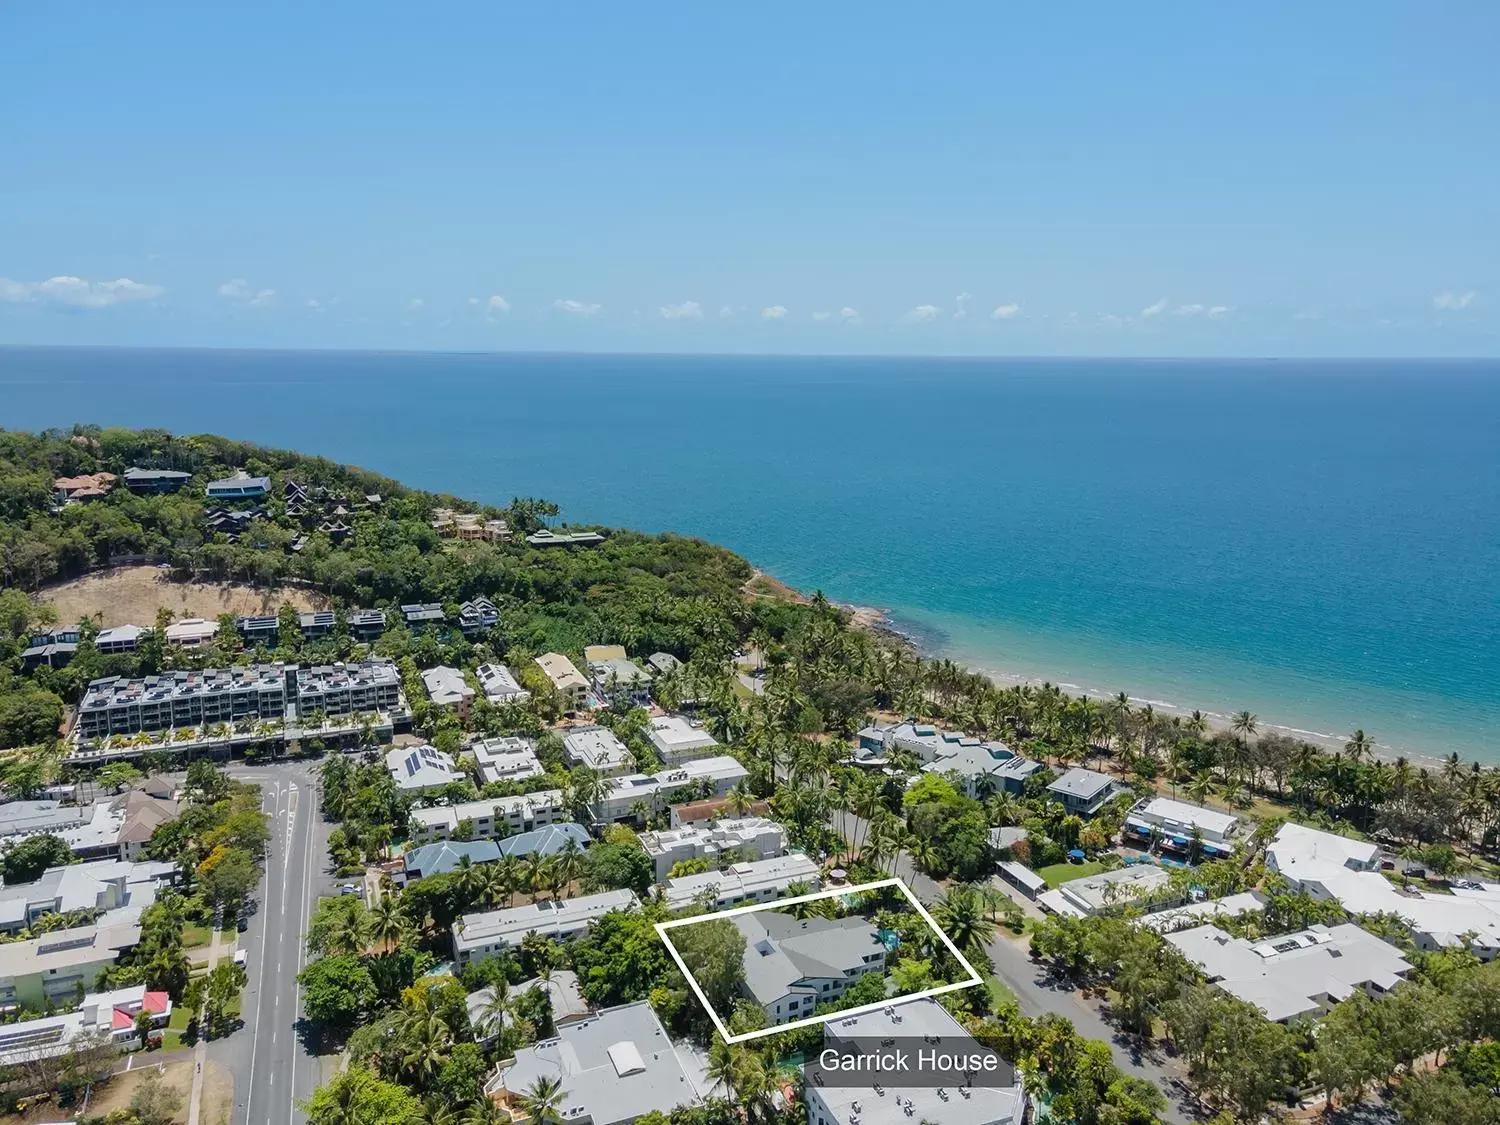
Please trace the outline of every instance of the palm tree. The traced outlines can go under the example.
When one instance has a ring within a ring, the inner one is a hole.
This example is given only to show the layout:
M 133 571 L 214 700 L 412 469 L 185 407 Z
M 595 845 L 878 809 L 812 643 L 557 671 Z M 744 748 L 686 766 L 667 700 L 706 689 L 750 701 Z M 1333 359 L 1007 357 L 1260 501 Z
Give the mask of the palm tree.
M 1231 729 L 1243 742 L 1254 736 L 1258 730 L 1258 717 L 1247 710 L 1242 710 L 1235 715 L 1231 722 Z
M 462 1117 L 462 1125 L 508 1125 L 511 1117 L 487 1096 L 482 1096 L 471 1104 Z
M 554 858 L 554 867 L 563 887 L 576 882 L 583 875 L 584 863 L 582 851 L 576 839 L 570 837 L 561 850 Z
M 365 948 L 367 919 L 364 911 L 356 901 L 353 907 L 337 914 L 329 930 L 325 943 L 327 951 L 332 954 L 359 954 Z
M 462 855 L 455 871 L 455 885 L 464 901 L 471 904 L 477 900 L 481 876 L 480 869 L 474 864 L 470 855 Z
M 487 990 L 489 995 L 482 1006 L 475 1025 L 485 1037 L 498 1036 L 503 1029 L 505 1017 L 510 1012 L 510 999 L 508 993 L 508 983 L 504 977 L 498 977 L 497 981 Z
M 1345 744 L 1345 750 L 1350 761 L 1358 764 L 1374 752 L 1374 740 L 1361 729 L 1356 729 Z
M 497 863 L 493 865 L 498 874 L 507 897 L 507 905 L 512 905 L 516 892 L 520 889 L 524 875 L 522 861 L 515 855 L 505 854 Z
M 374 945 L 393 951 L 399 947 L 409 930 L 409 924 L 395 894 L 385 894 L 369 913 L 368 936 Z
M 547 873 L 547 863 L 545 858 L 535 851 L 527 855 L 523 862 L 521 885 L 532 897 L 534 902 L 538 892 L 545 884 Z
M 563 1094 L 560 1080 L 549 1076 L 543 1076 L 537 1078 L 518 1098 L 519 1105 L 532 1125 L 564 1125 L 561 1109 Z
M 934 919 L 959 950 L 977 960 L 986 960 L 985 945 L 994 937 L 994 923 L 986 914 L 985 905 L 973 884 L 961 884 L 952 888 L 934 903 L 931 912 Z
M 402 1037 L 405 1043 L 402 1064 L 424 1082 L 436 1076 L 450 1056 L 453 1045 L 453 1034 L 439 1012 L 418 1007 L 408 1015 L 402 1026 Z

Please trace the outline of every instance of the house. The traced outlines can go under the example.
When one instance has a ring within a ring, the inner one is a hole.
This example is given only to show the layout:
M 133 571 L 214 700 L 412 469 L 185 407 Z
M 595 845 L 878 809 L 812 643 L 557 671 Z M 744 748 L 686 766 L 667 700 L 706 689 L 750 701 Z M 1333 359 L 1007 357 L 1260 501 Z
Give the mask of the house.
M 133 789 L 111 803 L 111 809 L 120 813 L 121 821 L 116 838 L 121 859 L 134 860 L 139 857 L 149 843 L 156 829 L 163 824 L 176 820 L 180 813 L 179 803 L 172 799 L 155 796 L 143 789 Z
M 512 908 L 464 915 L 453 924 L 452 932 L 455 958 L 461 965 L 482 960 L 512 946 L 519 946 L 526 935 L 536 933 L 565 942 L 586 931 L 595 920 L 612 911 L 630 909 L 639 903 L 636 896 L 628 890 L 612 890 L 558 901 L 546 899 Z
M 1258 891 L 1246 891 L 1229 895 L 1222 898 L 1188 903 L 1180 906 L 1147 914 L 1135 919 L 1135 924 L 1165 934 L 1222 919 L 1231 919 L 1248 913 L 1264 911 L 1268 899 Z
M 811 1016 L 818 1004 L 839 1000 L 848 987 L 871 972 L 884 972 L 887 950 L 874 925 L 856 915 L 835 919 L 813 917 L 804 919 L 771 911 L 757 911 L 732 917 L 731 922 L 745 938 L 745 992 L 765 1011 L 770 1023 L 778 1025 Z
M 584 766 L 606 776 L 629 772 L 633 761 L 627 748 L 612 731 L 602 727 L 578 727 L 570 730 L 562 737 L 564 760 L 571 766 Z
M 449 873 L 460 868 L 466 858 L 473 865 L 497 861 L 502 854 L 497 843 L 492 839 L 469 841 L 449 840 L 407 849 L 402 856 L 403 872 L 407 880 Z
M 106 472 L 99 472 L 80 476 L 55 478 L 53 482 L 53 495 L 56 502 L 63 504 L 78 502 L 101 498 L 108 495 L 114 488 L 118 478 L 113 474 Z
M 191 474 L 179 471 L 130 467 L 124 471 L 124 481 L 126 488 L 135 493 L 145 495 L 173 493 L 177 491 L 191 478 Z
M 650 675 L 627 657 L 621 656 L 588 661 L 592 683 L 598 694 L 612 705 L 650 707 L 652 679 Z
M 309 640 L 321 638 L 332 634 L 336 626 L 337 621 L 336 614 L 331 611 L 312 611 L 298 613 L 298 624 L 304 638 Z
M 103 911 L 102 924 L 136 923 L 142 911 L 153 903 L 161 886 L 173 881 L 178 873 L 175 864 L 168 862 L 131 863 L 111 858 L 49 868 L 32 882 L 0 886 L 0 932 L 13 933 L 28 928 L 45 915 L 64 915 L 79 911 Z
M 1358 991 L 1379 998 L 1405 979 L 1413 967 L 1399 949 L 1350 922 L 1332 927 L 1316 925 L 1304 931 L 1256 941 L 1234 937 L 1210 924 L 1168 934 L 1165 939 L 1202 970 L 1208 982 L 1260 1009 L 1270 1020 L 1285 1023 L 1300 1017 L 1316 1018 Z
M 809 1125 L 918 1125 L 922 1122 L 939 1122 L 943 1125 L 1022 1125 L 1029 1117 L 1026 1090 L 1015 1069 L 996 1056 L 996 1069 L 978 1069 L 972 1080 L 940 1085 L 933 1081 L 901 1082 L 879 1073 L 859 1072 L 839 1074 L 834 1081 L 824 1081 L 824 1075 L 810 1069 L 805 1091 Z M 873 1044 L 902 1041 L 933 1052 L 962 1057 L 994 1054 L 965 1032 L 956 1019 L 930 996 L 830 1021 L 824 1025 L 824 1049 L 836 1055 L 867 1054 Z
M 36 635 L 29 639 L 27 647 L 21 653 L 22 665 L 29 670 L 42 666 L 53 667 L 64 667 L 76 656 L 79 643 L 77 639 L 71 640 L 57 639 L 65 634 L 58 631 Z M 78 636 L 76 630 L 69 630 L 74 637 Z
M 486 738 L 475 742 L 468 749 L 473 755 L 483 783 L 503 781 L 520 781 L 541 775 L 545 772 L 531 741 L 515 736 Z
M 0 1006 L 14 1006 L 42 1010 L 50 1004 L 55 1007 L 71 1006 L 94 984 L 102 970 L 114 964 L 121 953 L 135 946 L 141 940 L 139 924 L 122 923 L 107 925 L 93 925 L 52 932 L 29 940 L 0 943 Z
M 681 667 L 681 661 L 675 656 L 666 652 L 651 653 L 647 658 L 647 663 L 657 675 L 664 675 L 675 671 Z
M 1187 854 L 1196 842 L 1207 858 L 1227 856 L 1233 852 L 1235 846 L 1231 838 L 1239 822 L 1234 815 L 1166 798 L 1156 797 L 1139 801 L 1127 815 L 1122 831 L 1124 841 L 1148 846 L 1155 842 L 1165 851 Z
M 525 538 L 527 543 L 534 547 L 558 547 L 591 546 L 604 542 L 605 537 L 601 534 L 589 531 L 562 531 L 545 528 Z
M 103 993 L 85 994 L 75 1011 L 0 1025 L 0 1067 L 22 1066 L 77 1051 L 95 1044 L 109 1044 L 120 1050 L 134 1050 L 142 1045 L 135 1023 L 140 1012 L 148 1012 L 153 1029 L 163 1029 L 170 1019 L 172 1005 L 168 992 L 148 990 L 143 984 Z M 70 1005 L 76 997 L 69 996 L 66 1001 Z
M 438 603 L 424 603 L 399 606 L 403 619 L 408 628 L 414 630 L 444 624 L 446 617 L 442 605 Z
M 1171 874 L 1165 869 L 1150 863 L 1143 863 L 1064 882 L 1059 888 L 1039 894 L 1036 899 L 1042 907 L 1052 913 L 1081 917 L 1113 913 L 1131 906 L 1138 906 L 1145 910 L 1179 904 L 1186 895 L 1172 887 Z
M 868 727 L 859 730 L 851 764 L 877 768 L 886 765 L 892 752 L 898 750 L 912 754 L 921 762 L 924 772 L 958 776 L 962 790 L 972 796 L 983 796 L 985 791 L 1019 793 L 1025 780 L 1042 769 L 1042 764 L 1018 755 L 1003 742 L 982 740 L 957 731 L 943 730 L 929 723 L 907 721 Z
M 399 747 L 388 750 L 385 755 L 386 767 L 394 783 L 403 793 L 416 794 L 441 789 L 454 782 L 465 780 L 462 771 L 458 770 L 450 756 L 426 744 L 413 747 Z
M 94 639 L 95 649 L 102 654 L 112 654 L 133 652 L 137 650 L 141 641 L 152 630 L 132 624 L 127 624 L 99 630 Z
M 552 684 L 554 689 L 563 700 L 565 710 L 571 712 L 583 709 L 588 705 L 589 683 L 565 655 L 549 652 L 537 657 L 535 661 Z
M 1073 767 L 1046 787 L 1051 798 L 1058 801 L 1070 812 L 1080 816 L 1091 816 L 1098 812 L 1121 788 L 1114 778 L 1106 774 L 1080 767 Z
M 686 797 L 723 796 L 749 776 L 747 771 L 734 757 L 720 756 L 686 762 L 653 775 L 627 774 L 608 778 L 600 796 L 591 809 L 598 823 L 636 818 L 641 803 L 651 813 Z
M 434 707 L 455 710 L 461 720 L 467 719 L 475 693 L 460 670 L 445 665 L 423 670 L 420 674 L 429 697 Z
M 522 687 L 508 667 L 501 663 L 486 663 L 478 666 L 475 673 L 487 701 L 494 705 L 511 705 L 524 703 L 531 698 L 531 693 Z
M 553 789 L 504 798 L 487 798 L 444 807 L 413 809 L 410 815 L 412 841 L 419 844 L 453 838 L 460 824 L 469 821 L 474 839 L 488 839 L 500 834 L 510 834 L 568 820 L 564 791 Z
M 737 863 L 723 870 L 667 879 L 663 896 L 669 906 L 679 910 L 692 905 L 702 897 L 710 900 L 713 909 L 759 902 L 771 902 L 785 895 L 788 888 L 796 884 L 806 884 L 811 891 L 821 887 L 821 870 L 816 862 L 803 854 L 791 854 L 773 858 Z
M 716 755 L 720 750 L 720 745 L 704 727 L 702 723 L 679 715 L 669 715 L 649 720 L 645 734 L 666 765 L 677 765 L 692 760 Z
M 785 852 L 785 831 L 782 825 L 759 816 L 715 821 L 662 831 L 645 832 L 640 835 L 640 843 L 653 861 L 656 882 L 664 883 L 676 863 L 698 859 L 708 860 L 710 868 L 722 867 L 721 857 L 730 854 L 737 860 L 753 860 L 778 856 Z
M 164 633 L 164 638 L 167 643 L 183 648 L 194 648 L 203 647 L 211 643 L 218 632 L 219 626 L 218 622 L 197 618 L 187 618 L 173 623 L 167 626 Z
M 522 1098 L 536 1083 L 545 1080 L 559 1084 L 558 1118 L 570 1125 L 628 1125 L 649 1114 L 669 1115 L 676 1107 L 697 1105 L 702 1099 L 649 1001 L 644 1000 L 603 1010 L 590 1018 L 559 1028 L 557 1037 L 516 1049 L 513 1060 L 503 1061 L 485 1091 L 518 1117 Z
M 247 646 L 258 644 L 274 647 L 279 643 L 280 631 L 280 622 L 277 616 L 245 616 L 235 617 L 235 628 Z
M 386 624 L 385 611 L 378 610 L 359 610 L 351 612 L 347 615 L 347 625 L 351 637 L 362 642 L 370 642 L 376 639 L 384 632 Z
M 499 611 L 489 599 L 484 597 L 477 597 L 461 604 L 459 616 L 459 624 L 461 631 L 468 635 L 476 634 L 487 631 L 498 625 L 500 618 Z
M 510 531 L 505 520 L 496 518 L 487 519 L 476 513 L 459 513 L 447 508 L 434 509 L 430 524 L 442 536 L 468 542 L 479 542 L 502 543 L 510 539 Z
M 205 487 L 206 498 L 218 500 L 256 499 L 268 495 L 271 487 L 270 478 L 262 476 L 252 476 L 241 469 L 226 478 L 209 482 Z
M 544 991 L 548 996 L 554 1027 L 562 1028 L 593 1015 L 593 1009 L 581 994 L 576 973 L 569 970 L 559 969 L 552 971 L 547 978 L 534 978 L 509 987 L 507 995 L 512 999 L 533 991 Z M 492 1026 L 493 988 L 481 988 L 467 995 L 466 1004 L 476 1043 L 487 1044 L 497 1037 L 501 1028 L 511 1026 L 512 1018 L 508 1008 L 500 1014 L 500 1026 Z

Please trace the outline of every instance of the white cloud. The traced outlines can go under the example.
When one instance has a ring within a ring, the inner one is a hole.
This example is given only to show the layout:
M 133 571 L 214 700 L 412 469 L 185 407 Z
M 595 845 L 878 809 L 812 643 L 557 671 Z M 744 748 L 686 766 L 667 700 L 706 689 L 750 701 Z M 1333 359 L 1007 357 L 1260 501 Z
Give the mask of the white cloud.
M 1141 311 L 1141 317 L 1146 318 L 1151 318 L 1159 315 L 1168 308 L 1168 300 L 1164 297 Z
M 470 307 L 477 307 L 480 303 L 480 297 L 470 296 L 467 302 Z
M 265 288 L 258 291 L 246 303 L 248 307 L 257 308 L 273 308 L 277 301 L 276 290 Z
M 769 320 L 780 320 L 786 317 L 788 311 L 784 306 L 778 305 L 764 308 L 761 313 L 762 319 Z
M 510 303 L 502 296 L 496 294 L 489 297 L 486 303 L 486 308 L 488 313 L 497 313 L 501 314 L 508 313 L 511 308 Z
M 1014 303 L 1010 303 L 996 307 L 991 314 L 991 319 L 996 320 L 1005 320 L 1012 319 L 1019 315 L 1021 311 L 1021 305 Z
M 907 322 L 914 323 L 929 322 L 937 318 L 943 311 L 938 307 L 930 304 L 917 306 L 904 315 L 902 319 Z
M 320 312 L 324 311 L 320 301 L 310 298 L 305 302 L 305 307 L 311 311 Z
M 125 303 L 155 299 L 166 292 L 165 287 L 140 283 L 124 278 L 108 281 L 90 281 L 77 277 L 64 275 L 37 282 L 22 282 L 0 277 L 0 299 L 9 302 L 43 302 L 78 308 L 102 308 Z
M 955 310 L 953 314 L 953 320 L 963 320 L 967 318 L 967 304 L 972 298 L 971 294 L 965 292 L 955 296 Z
M 247 280 L 240 278 L 225 281 L 217 289 L 217 295 L 225 299 L 238 301 L 246 299 L 251 296 L 252 291 Z
M 721 318 L 730 318 L 734 315 L 734 311 L 731 306 L 725 305 L 720 308 L 718 315 Z
M 685 301 L 677 304 L 662 306 L 659 310 L 661 317 L 668 320 L 701 320 L 703 316 L 701 305 L 695 301 Z
M 1206 306 L 1200 303 L 1180 305 L 1172 313 L 1177 316 L 1194 316 L 1199 315 L 1207 311 Z
M 1455 311 L 1469 308 L 1475 301 L 1477 295 L 1473 290 L 1462 293 L 1446 292 L 1439 294 L 1433 298 L 1434 308 L 1441 311 Z
M 413 297 L 407 302 L 407 311 L 419 311 L 425 307 L 425 300 L 419 297 Z
M 559 299 L 553 302 L 552 308 L 570 315 L 585 317 L 593 317 L 603 310 L 599 303 L 587 303 L 569 299 Z
M 859 323 L 861 320 L 861 314 L 855 309 L 851 307 L 842 307 L 839 313 L 841 320 L 846 323 Z
M 1230 310 L 1228 306 L 1216 305 L 1209 308 L 1206 315 L 1212 319 L 1219 319 L 1226 315 Z

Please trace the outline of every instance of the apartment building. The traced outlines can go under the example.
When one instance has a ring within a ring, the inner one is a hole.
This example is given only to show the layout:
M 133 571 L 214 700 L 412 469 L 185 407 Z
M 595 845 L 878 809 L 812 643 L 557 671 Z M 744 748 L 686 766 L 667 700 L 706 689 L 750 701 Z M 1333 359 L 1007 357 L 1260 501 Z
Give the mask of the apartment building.
M 88 926 L 56 931 L 25 941 L 0 943 L 0 1007 L 13 1005 L 43 1010 L 50 1004 L 55 1007 L 73 1007 L 80 995 L 92 988 L 101 970 L 115 963 L 120 954 L 138 944 L 141 928 L 135 924 Z
M 421 680 L 434 707 L 454 710 L 462 721 L 467 719 L 476 693 L 459 669 L 445 666 L 439 666 L 421 671 Z
M 589 684 L 569 658 L 562 654 L 550 652 L 537 657 L 536 662 L 552 684 L 555 691 L 562 697 L 566 711 L 576 711 L 588 707 L 590 688 Z
M 483 783 L 503 781 L 520 781 L 542 775 L 545 771 L 530 740 L 515 736 L 486 738 L 475 742 L 468 749 L 473 755 Z
M 772 911 L 759 911 L 732 917 L 731 922 L 745 938 L 745 991 L 765 1012 L 770 1022 L 779 1025 L 811 1016 L 818 1004 L 840 1000 L 847 988 L 872 972 L 884 972 L 887 950 L 873 924 L 858 916 L 801 919 Z
M 738 863 L 723 870 L 667 879 L 663 898 L 672 909 L 682 909 L 692 905 L 705 895 L 710 901 L 713 909 L 772 901 L 783 897 L 792 884 L 806 884 L 810 891 L 821 888 L 821 870 L 816 862 L 803 854 L 792 854 L 774 858 Z
M 162 731 L 175 728 L 247 720 L 284 720 L 288 701 L 285 668 L 274 665 L 255 665 L 203 671 L 170 671 L 136 680 L 110 676 L 89 683 L 78 710 L 77 730 L 84 739 L 97 739 L 112 735 Z
M 665 883 L 673 867 L 681 862 L 704 858 L 713 869 L 719 867 L 721 858 L 730 854 L 742 862 L 780 856 L 785 850 L 785 830 L 782 825 L 761 817 L 745 817 L 712 821 L 687 827 L 640 833 L 640 842 L 653 862 L 656 883 Z
M 499 662 L 482 664 L 476 670 L 476 676 L 487 701 L 495 705 L 506 705 L 523 703 L 531 698 L 531 693 L 521 686 L 514 675 L 507 666 Z
M 535 933 L 561 941 L 570 940 L 587 930 L 597 919 L 612 911 L 629 909 L 638 903 L 636 896 L 628 890 L 614 890 L 559 901 L 545 900 L 501 910 L 464 915 L 454 923 L 452 931 L 455 958 L 461 965 L 484 959 L 513 946 L 518 946 L 528 934 Z
M 629 772 L 632 767 L 630 755 L 626 747 L 612 731 L 602 727 L 577 727 L 569 730 L 563 737 L 564 758 L 568 765 L 586 767 L 602 775 L 609 776 Z
M 646 735 L 666 766 L 674 766 L 693 760 L 714 756 L 720 752 L 720 745 L 706 729 L 702 722 L 679 715 L 669 715 L 651 719 L 646 730 Z
M 656 811 L 671 803 L 694 798 L 723 796 L 748 776 L 748 771 L 735 759 L 725 754 L 715 757 L 690 761 L 652 775 L 630 774 L 608 778 L 600 797 L 591 810 L 598 822 L 609 822 L 635 817 L 638 802 L 644 802 L 649 811 Z
M 492 838 L 503 833 L 509 835 L 570 819 L 562 790 L 553 788 L 512 797 L 482 799 L 444 807 L 414 809 L 411 814 L 411 835 L 414 843 L 423 844 L 453 838 L 460 823 L 467 821 L 472 825 L 472 839 L 480 840 Z

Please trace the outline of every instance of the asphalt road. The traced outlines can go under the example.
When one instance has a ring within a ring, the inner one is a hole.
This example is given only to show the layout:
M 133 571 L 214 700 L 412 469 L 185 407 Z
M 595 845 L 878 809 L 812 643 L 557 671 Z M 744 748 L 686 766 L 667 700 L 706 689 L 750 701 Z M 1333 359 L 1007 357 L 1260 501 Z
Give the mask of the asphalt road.
M 1077 991 L 1055 982 L 1044 967 L 1032 961 L 1026 944 L 998 933 L 986 947 L 997 978 L 1011 990 L 1024 1014 L 1034 1017 L 1052 1013 L 1069 1019 L 1080 1035 L 1108 1043 L 1116 1064 L 1123 1072 L 1152 1083 L 1168 1098 L 1169 1108 L 1161 1117 L 1174 1125 L 1186 1125 L 1194 1119 L 1193 1106 L 1175 1083 L 1182 1075 L 1182 1069 L 1154 1051 L 1143 1051 L 1135 1038 L 1120 1032 L 1104 1019 L 1100 1005 L 1081 998 Z M 901 878 L 924 905 L 929 905 L 943 894 L 943 888 L 916 869 L 909 855 L 902 851 L 896 862 L 894 874 Z M 867 826 L 849 813 L 834 813 L 832 827 L 847 839 L 863 838 Z
M 306 960 L 304 938 L 312 906 L 320 895 L 330 892 L 332 882 L 326 871 L 328 829 L 319 812 L 313 767 L 305 763 L 236 767 L 230 772 L 238 779 L 261 785 L 264 811 L 271 815 L 271 834 L 259 902 L 245 933 L 239 934 L 239 947 L 247 951 L 248 986 L 242 998 L 242 1028 L 210 1045 L 210 1057 L 227 1067 L 235 1079 L 233 1125 L 298 1125 L 306 1119 L 300 1107 L 320 1082 L 322 1066 L 301 1033 L 299 972 Z

